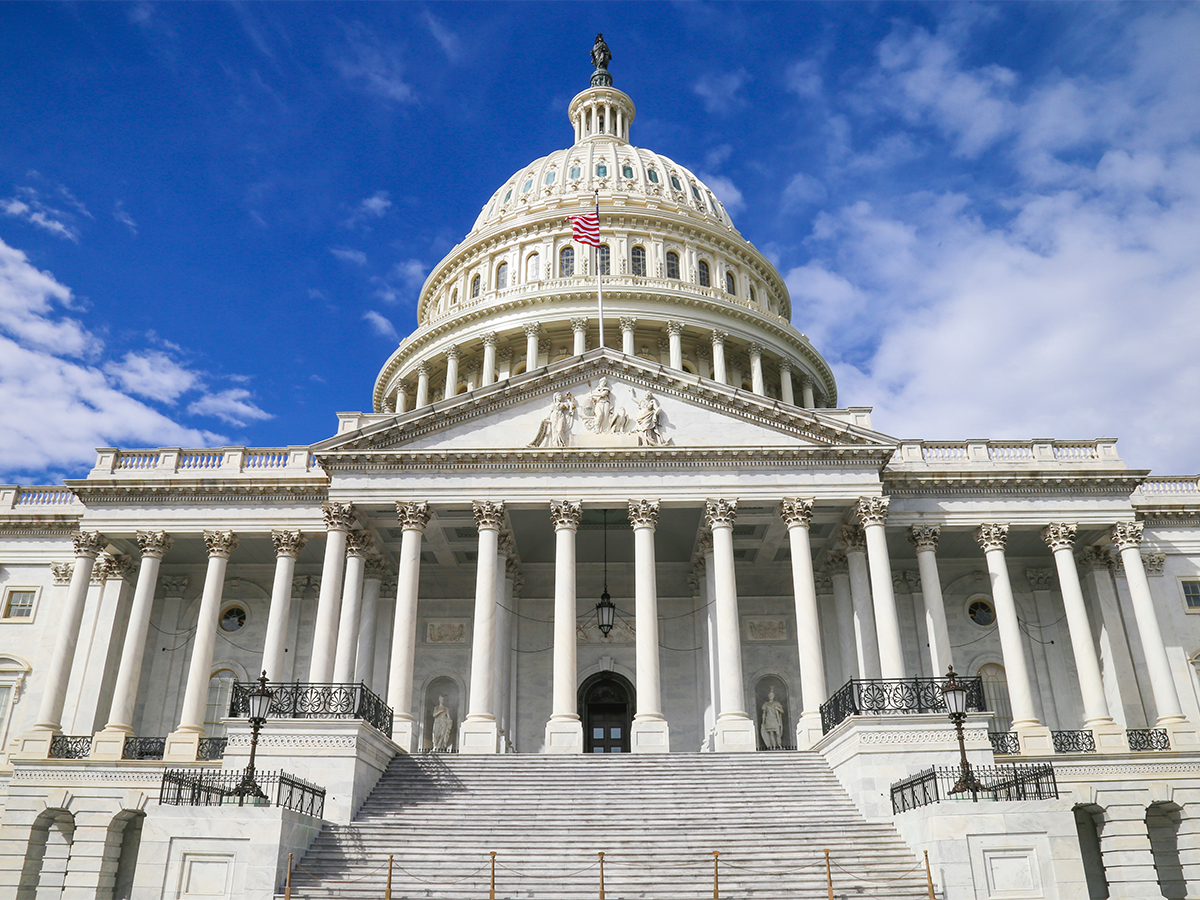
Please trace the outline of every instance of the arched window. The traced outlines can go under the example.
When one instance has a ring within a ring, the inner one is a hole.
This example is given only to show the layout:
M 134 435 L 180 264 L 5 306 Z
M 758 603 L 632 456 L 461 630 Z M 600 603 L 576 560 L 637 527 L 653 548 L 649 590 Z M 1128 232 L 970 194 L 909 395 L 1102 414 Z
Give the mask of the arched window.
M 704 260 L 700 260 L 698 265 L 699 281 L 700 285 L 704 287 L 709 287 L 711 284 L 710 269 L 708 262 Z
M 754 287 L 750 285 L 749 290 L 749 299 L 752 304 L 756 302 L 756 296 Z
M 471 285 L 471 298 L 474 299 L 479 297 L 481 284 L 481 276 L 477 274 L 472 280 Z
M 540 258 L 539 253 L 535 252 L 529 255 L 526 262 L 526 282 L 538 281 L 540 277 Z
M 547 187 L 553 185 L 556 179 L 556 171 L 552 169 L 545 174 L 544 183 Z
M 668 251 L 666 255 L 666 273 L 668 278 L 675 279 L 680 279 L 679 256 L 675 251 Z
M 597 177 L 603 178 L 607 177 L 608 171 L 607 166 L 603 164 L 596 165 L 596 173 Z
M 210 678 L 204 726 L 206 737 L 224 737 L 227 729 L 222 720 L 229 716 L 233 687 L 237 680 L 236 674 L 232 670 L 225 669 L 215 672 Z
M 992 728 L 1004 734 L 1010 730 L 1012 721 L 1012 712 L 1005 670 L 1000 664 L 989 663 L 981 666 L 977 672 L 983 682 L 984 699 L 988 709 L 994 711 Z
M 458 293 L 457 289 L 453 289 L 451 296 L 451 305 L 457 305 L 458 301 Z
M 533 179 L 530 175 L 526 180 L 522 187 L 522 193 L 528 193 L 532 189 L 533 183 Z
M 647 174 L 647 176 L 650 182 L 655 184 L 659 183 L 659 176 L 657 172 L 654 168 L 649 168 Z
M 609 245 L 602 245 L 597 249 L 599 273 L 602 275 L 610 275 L 611 261 Z
M 728 294 L 736 294 L 736 284 L 734 275 L 730 272 L 725 272 L 725 289 Z
M 505 289 L 508 285 L 508 262 L 501 262 L 498 267 L 496 277 L 497 289 Z
M 559 262 L 559 277 L 570 277 L 574 275 L 574 248 L 569 246 L 564 248 L 560 251 Z
M 631 252 L 632 270 L 632 274 L 636 276 L 646 276 L 646 252 L 644 248 L 640 246 L 634 246 Z

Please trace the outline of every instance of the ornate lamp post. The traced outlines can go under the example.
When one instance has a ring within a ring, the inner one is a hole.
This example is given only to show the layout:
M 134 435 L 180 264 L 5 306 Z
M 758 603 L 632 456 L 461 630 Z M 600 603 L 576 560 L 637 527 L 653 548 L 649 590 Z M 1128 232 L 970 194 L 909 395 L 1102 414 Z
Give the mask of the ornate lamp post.
M 607 509 L 604 509 L 603 516 L 604 573 L 603 577 L 604 585 L 600 600 L 595 607 L 599 629 L 606 638 L 614 627 L 616 609 L 607 588 Z
M 966 718 L 967 697 L 968 689 L 966 685 L 958 680 L 952 666 L 948 666 L 947 679 L 940 687 L 951 721 L 955 724 L 960 752 L 960 775 L 958 780 L 950 791 L 951 794 L 970 792 L 975 793 L 987 789 L 975 778 L 966 754 L 963 724 Z
M 268 679 L 264 669 L 257 683 L 247 694 L 249 712 L 248 717 L 252 730 L 249 761 L 237 790 L 239 798 L 239 806 L 243 805 L 246 798 L 259 799 L 267 799 L 255 780 L 255 764 L 256 750 L 259 731 L 267 719 L 274 693 L 267 685 Z

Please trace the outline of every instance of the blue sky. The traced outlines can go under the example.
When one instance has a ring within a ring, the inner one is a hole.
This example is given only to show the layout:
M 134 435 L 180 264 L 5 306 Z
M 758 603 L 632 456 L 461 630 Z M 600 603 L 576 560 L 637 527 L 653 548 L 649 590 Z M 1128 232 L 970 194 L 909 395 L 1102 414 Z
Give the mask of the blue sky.
M 935 439 L 1117 436 L 1129 464 L 1183 475 L 1200 471 L 1200 251 L 1200 7 L 1195 4 L 704 4 L 0 3 L 0 480 L 35 484 L 85 474 L 98 447 L 309 444 L 334 432 L 334 411 L 369 409 L 372 380 L 399 338 L 415 328 L 414 303 L 425 274 L 466 232 L 494 188 L 528 161 L 570 143 L 566 103 L 588 83 L 591 39 L 603 30 L 614 54 L 612 75 L 639 107 L 631 138 L 699 172 L 723 199 L 743 234 L 771 257 L 790 284 L 795 322 L 834 364 L 843 403 L 875 406 L 875 427 L 897 436 Z

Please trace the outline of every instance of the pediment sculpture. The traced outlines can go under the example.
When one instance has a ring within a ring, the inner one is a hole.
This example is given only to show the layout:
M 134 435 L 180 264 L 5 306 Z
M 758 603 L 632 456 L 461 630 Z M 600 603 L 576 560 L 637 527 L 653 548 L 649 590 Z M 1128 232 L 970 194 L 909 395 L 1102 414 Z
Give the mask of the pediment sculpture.
M 666 446 L 672 442 L 664 433 L 662 408 L 657 399 L 648 389 L 639 400 L 636 390 L 631 393 L 637 405 L 632 417 L 624 406 L 618 406 L 606 377 L 600 377 L 596 387 L 587 394 L 582 408 L 570 392 L 559 392 L 555 394 L 533 440 L 528 446 L 562 448 L 572 446 L 571 438 L 577 416 L 581 419 L 587 432 L 599 436 L 623 436 L 624 440 L 614 442 L 614 446 L 631 446 L 635 440 L 637 446 Z

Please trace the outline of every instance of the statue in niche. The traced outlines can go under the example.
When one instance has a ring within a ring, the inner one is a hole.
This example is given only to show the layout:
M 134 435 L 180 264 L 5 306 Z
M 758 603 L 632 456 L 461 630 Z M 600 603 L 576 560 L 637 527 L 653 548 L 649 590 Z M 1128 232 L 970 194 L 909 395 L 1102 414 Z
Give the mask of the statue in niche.
M 647 391 L 639 404 L 633 432 L 637 435 L 639 446 L 664 446 L 670 443 L 670 439 L 662 434 L 660 421 L 662 410 L 657 400 L 651 392 Z
M 445 695 L 438 695 L 438 705 L 433 709 L 433 731 L 432 735 L 434 752 L 446 752 L 450 750 L 450 742 L 454 724 L 454 720 L 451 711 L 445 704 Z
M 598 434 L 627 432 L 628 424 L 628 417 L 623 408 L 614 408 L 611 390 L 605 377 L 601 377 L 597 386 L 589 395 L 590 411 L 585 410 L 583 416 L 586 428 Z
M 547 418 L 542 420 L 537 435 L 529 447 L 552 447 L 563 448 L 567 447 L 576 412 L 576 401 L 570 393 L 555 393 Z
M 770 687 L 767 700 L 763 703 L 761 709 L 760 730 L 766 750 L 779 750 L 782 746 L 782 740 L 784 709 L 781 703 L 775 699 L 774 687 Z

